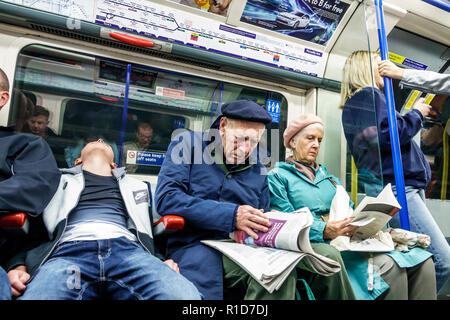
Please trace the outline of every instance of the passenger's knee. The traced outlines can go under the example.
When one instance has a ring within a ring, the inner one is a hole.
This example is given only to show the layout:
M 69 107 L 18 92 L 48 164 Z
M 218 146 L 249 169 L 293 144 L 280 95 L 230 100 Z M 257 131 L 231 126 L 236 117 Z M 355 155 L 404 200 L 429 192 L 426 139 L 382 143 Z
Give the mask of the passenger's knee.
M 176 279 L 176 282 L 166 283 L 164 290 L 164 299 L 169 300 L 201 300 L 202 296 L 194 284 L 183 276 L 179 275 Z
M 200 293 L 196 287 L 191 283 L 187 281 L 186 285 L 180 286 L 178 290 L 174 290 L 168 293 L 169 297 L 168 300 L 202 300 L 202 297 Z
M 342 257 L 340 251 L 334 247 L 328 244 L 322 243 L 313 243 L 312 246 L 315 252 L 321 255 L 336 261 L 342 261 Z

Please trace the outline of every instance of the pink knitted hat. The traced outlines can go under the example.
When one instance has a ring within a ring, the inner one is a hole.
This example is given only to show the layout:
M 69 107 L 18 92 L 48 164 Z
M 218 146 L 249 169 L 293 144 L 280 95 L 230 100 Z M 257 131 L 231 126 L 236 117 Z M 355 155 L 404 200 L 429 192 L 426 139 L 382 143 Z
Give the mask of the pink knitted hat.
M 289 142 L 291 139 L 293 137 L 301 130 L 307 126 L 311 124 L 318 123 L 322 125 L 323 126 L 324 124 L 321 118 L 315 115 L 311 114 L 304 114 L 306 115 L 301 115 L 296 118 L 290 122 L 288 126 L 285 130 L 283 135 L 284 141 L 284 146 L 289 149 Z

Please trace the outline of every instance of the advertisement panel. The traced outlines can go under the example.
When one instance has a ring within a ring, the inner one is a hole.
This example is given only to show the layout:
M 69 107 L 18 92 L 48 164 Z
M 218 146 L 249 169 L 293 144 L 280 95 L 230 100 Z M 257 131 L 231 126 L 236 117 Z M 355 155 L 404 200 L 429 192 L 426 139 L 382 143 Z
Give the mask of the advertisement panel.
M 293 37 L 322 45 L 326 45 L 329 40 L 332 36 L 338 25 L 348 8 L 350 4 L 337 0 L 248 0 L 245 8 L 241 17 L 241 21 L 266 29 L 281 33 Z

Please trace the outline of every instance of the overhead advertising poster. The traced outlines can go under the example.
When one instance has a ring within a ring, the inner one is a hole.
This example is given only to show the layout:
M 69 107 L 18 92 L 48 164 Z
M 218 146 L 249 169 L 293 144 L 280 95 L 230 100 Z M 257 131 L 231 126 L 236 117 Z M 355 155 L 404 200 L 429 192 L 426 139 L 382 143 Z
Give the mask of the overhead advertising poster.
M 276 37 L 267 35 L 263 32 L 259 33 L 251 32 L 240 28 L 232 27 L 218 21 L 151 2 L 144 2 L 138 3 L 127 0 L 98 0 L 95 16 L 95 23 L 111 28 L 119 29 L 175 43 L 189 46 L 254 62 L 314 76 L 321 76 L 325 65 L 327 53 L 298 44 L 282 40 Z
M 233 0 L 166 0 L 185 5 L 198 9 L 223 16 L 227 16 L 228 12 L 228 8 Z
M 248 0 L 245 8 L 241 17 L 241 21 L 293 37 L 322 45 L 326 45 L 329 40 L 332 36 L 338 25 L 348 8 L 350 4 L 337 0 Z

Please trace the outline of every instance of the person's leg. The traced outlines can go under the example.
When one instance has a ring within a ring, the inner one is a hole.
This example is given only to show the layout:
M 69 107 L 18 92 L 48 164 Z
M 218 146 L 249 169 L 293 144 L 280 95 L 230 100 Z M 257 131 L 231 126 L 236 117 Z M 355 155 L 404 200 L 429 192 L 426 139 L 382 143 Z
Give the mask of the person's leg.
M 0 300 L 11 300 L 12 296 L 10 283 L 7 275 L 4 269 L 0 267 Z
M 99 267 L 97 256 L 97 246 L 96 241 L 75 241 L 62 244 L 42 266 L 37 269 L 30 282 L 26 286 L 25 293 L 17 299 L 21 300 L 89 300 L 98 297 L 97 286 L 100 280 Z
M 237 290 L 244 293 L 244 300 L 295 300 L 296 270 L 294 269 L 288 276 L 279 289 L 270 293 L 243 269 L 238 265 L 227 257 L 223 255 L 224 288 Z M 240 299 L 243 297 L 232 297 L 235 299 Z
M 201 299 L 200 293 L 192 283 L 180 274 L 176 272 L 157 258 L 143 249 L 139 244 L 130 241 L 124 238 L 104 240 L 100 241 L 102 247 L 99 252 L 99 258 L 105 267 L 106 294 L 109 298 L 117 300 L 131 299 L 146 300 L 154 299 L 157 300 L 196 300 Z
M 315 252 L 331 259 L 337 262 L 341 265 L 341 271 L 331 276 L 322 276 L 316 273 L 304 263 L 302 261 L 297 267 L 298 278 L 303 278 L 310 286 L 314 295 L 317 300 L 355 300 L 356 297 L 351 285 L 342 257 L 339 251 L 330 245 L 323 243 L 311 243 L 312 247 Z
M 374 254 L 373 257 L 374 269 L 389 286 L 389 289 L 377 298 L 383 300 L 408 300 L 408 282 L 407 277 L 406 268 L 400 268 L 397 264 L 392 258 L 385 254 Z
M 439 291 L 446 282 L 450 275 L 450 247 L 445 237 L 425 204 L 424 191 L 421 189 L 413 188 L 409 186 L 405 188 L 407 200 L 408 212 L 409 216 L 410 230 L 414 232 L 429 235 L 431 239 L 431 244 L 427 250 L 432 253 L 435 266 L 437 291 Z M 392 228 L 400 228 L 400 223 L 399 214 L 396 214 L 389 223 Z
M 436 287 L 436 279 L 433 261 L 431 257 L 422 263 L 414 267 L 407 269 L 409 300 L 437 300 Z

